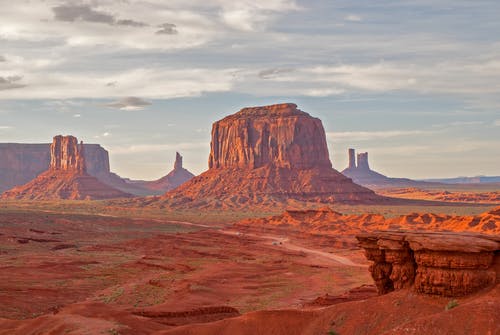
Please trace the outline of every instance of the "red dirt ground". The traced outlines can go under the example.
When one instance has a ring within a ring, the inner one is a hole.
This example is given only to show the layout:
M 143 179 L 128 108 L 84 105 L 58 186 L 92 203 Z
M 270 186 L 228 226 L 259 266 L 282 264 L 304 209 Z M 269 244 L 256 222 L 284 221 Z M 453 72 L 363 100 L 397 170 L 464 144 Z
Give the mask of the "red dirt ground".
M 0 334 L 100 334 L 136 334 L 168 329 L 179 325 L 217 320 L 256 310 L 282 308 L 299 308 L 326 294 L 338 295 L 352 288 L 372 283 L 361 250 L 341 251 L 347 261 L 353 255 L 353 264 L 339 261 L 331 254 L 332 248 L 313 250 L 307 247 L 279 245 L 273 238 L 239 234 L 207 228 L 141 219 L 128 219 L 98 216 L 31 213 L 1 213 L 0 221 Z
M 388 219 L 378 215 L 344 215 L 325 209 L 321 211 L 292 211 L 271 218 L 246 220 L 233 226 L 212 228 L 164 220 L 117 218 L 109 216 L 102 216 L 16 212 L 3 211 L 0 216 L 0 335 L 51 334 L 229 334 L 233 335 L 256 334 L 462 334 L 500 334 L 500 290 L 498 286 L 458 300 L 458 307 L 444 311 L 450 299 L 418 295 L 411 291 L 404 290 L 376 297 L 372 284 L 367 268 L 368 263 L 352 238 L 355 233 L 365 230 L 385 228 L 435 229 L 441 225 L 445 229 L 470 229 L 495 234 L 500 208 L 475 217 L 446 217 L 428 214 L 414 214 Z

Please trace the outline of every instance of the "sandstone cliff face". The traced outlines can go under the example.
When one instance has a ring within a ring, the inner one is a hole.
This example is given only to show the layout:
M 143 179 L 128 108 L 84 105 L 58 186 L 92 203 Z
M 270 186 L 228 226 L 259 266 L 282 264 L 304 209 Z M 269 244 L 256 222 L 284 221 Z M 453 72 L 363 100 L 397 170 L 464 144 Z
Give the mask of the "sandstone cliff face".
M 0 193 L 17 185 L 23 185 L 48 169 L 51 163 L 51 144 L 30 144 L 8 143 L 0 143 Z M 101 179 L 106 182 L 110 174 L 109 161 L 108 152 L 98 144 L 84 144 L 85 158 L 85 162 L 88 173 Z
M 464 233 L 375 232 L 356 235 L 360 245 L 364 248 L 366 257 L 374 263 L 369 268 L 380 295 L 399 289 L 412 287 L 416 291 L 421 293 L 453 297 L 468 295 L 488 286 L 500 282 L 500 253 L 500 237 L 493 235 L 484 235 Z
M 0 143 L 0 193 L 17 186 L 26 184 L 48 169 L 51 163 L 51 144 L 45 144 Z M 155 190 L 148 189 L 128 182 L 116 174 L 110 171 L 109 155 L 107 150 L 106 150 L 98 144 L 84 144 L 86 172 L 108 185 L 121 190 L 125 192 L 143 196 L 156 194 L 157 195 L 162 193 Z
M 49 144 L 29 144 L 3 143 L 0 146 L 0 193 L 17 185 L 22 185 L 36 177 L 39 174 L 48 168 L 50 160 L 50 148 Z
M 297 109 L 296 104 L 280 104 L 268 106 L 249 108 L 244 108 L 239 112 L 214 123 L 212 130 L 211 152 L 209 159 L 209 168 L 256 168 L 268 165 L 275 167 L 305 169 L 316 167 L 321 168 L 331 168 L 325 134 L 321 121 Z
M 96 178 L 90 175 L 86 171 L 85 156 L 83 143 L 79 144 L 76 138 L 72 136 L 59 136 L 55 136 L 50 148 L 50 165 L 48 169 L 30 182 L 22 186 L 16 187 L 2 194 L 2 199 L 50 200 L 61 199 L 70 199 L 74 200 L 87 199 L 101 199 L 125 197 L 129 197 L 131 195 L 115 189 L 101 182 Z
M 83 142 L 79 146 L 77 139 L 72 136 L 65 136 L 59 135 L 54 137 L 53 142 L 50 147 L 51 157 L 49 169 L 55 171 L 61 170 L 62 171 L 70 171 L 81 174 L 85 173 L 86 169 L 84 155 Z
M 174 205 L 203 206 L 224 206 L 228 204 L 240 207 L 246 204 L 264 203 L 271 197 L 275 199 L 295 199 L 319 202 L 379 201 L 383 198 L 376 195 L 370 190 L 355 184 L 350 180 L 332 168 L 328 153 L 325 134 L 321 121 L 301 111 L 293 104 L 279 104 L 269 106 L 246 108 L 215 123 L 212 129 L 211 151 L 209 157 L 209 170 L 181 186 L 174 191 L 166 194 L 164 198 L 172 200 Z

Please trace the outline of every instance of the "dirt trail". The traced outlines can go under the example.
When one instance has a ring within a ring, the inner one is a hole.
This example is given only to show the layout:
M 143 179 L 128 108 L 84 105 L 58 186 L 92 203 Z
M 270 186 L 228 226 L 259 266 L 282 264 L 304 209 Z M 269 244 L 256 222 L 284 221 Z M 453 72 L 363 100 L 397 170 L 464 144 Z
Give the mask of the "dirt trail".
M 298 245 L 294 244 L 290 242 L 288 237 L 268 235 L 260 235 L 245 233 L 244 235 L 268 240 L 273 244 L 278 245 L 288 250 L 294 251 L 298 251 L 303 252 L 315 258 L 320 258 L 325 259 L 332 260 L 343 265 L 349 266 L 362 267 L 367 267 L 367 264 L 360 264 L 354 262 L 348 258 L 328 252 L 308 248 Z M 241 233 L 237 231 L 227 230 L 220 230 L 221 233 L 229 235 L 233 235 L 237 236 L 241 234 Z

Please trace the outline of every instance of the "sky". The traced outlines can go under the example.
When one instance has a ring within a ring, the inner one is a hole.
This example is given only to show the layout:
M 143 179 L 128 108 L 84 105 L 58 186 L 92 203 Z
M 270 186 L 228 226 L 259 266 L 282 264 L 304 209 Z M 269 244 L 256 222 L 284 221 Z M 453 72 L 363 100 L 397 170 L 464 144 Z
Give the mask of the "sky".
M 392 177 L 424 178 L 487 175 L 500 175 L 500 1 L 424 0 L 239 0 L 93 0 L 89 1 L 19 0 L 0 0 L 0 142 L 47 143 L 57 134 L 72 134 L 87 143 L 99 143 L 110 152 L 111 169 L 124 177 L 136 179 L 157 179 L 173 168 L 176 150 L 183 154 L 185 167 L 197 174 L 207 169 L 212 123 L 245 107 L 293 101 L 302 110 L 323 120 L 333 166 L 340 171 L 347 166 L 347 149 L 351 147 L 360 152 L 368 151 L 372 169 Z

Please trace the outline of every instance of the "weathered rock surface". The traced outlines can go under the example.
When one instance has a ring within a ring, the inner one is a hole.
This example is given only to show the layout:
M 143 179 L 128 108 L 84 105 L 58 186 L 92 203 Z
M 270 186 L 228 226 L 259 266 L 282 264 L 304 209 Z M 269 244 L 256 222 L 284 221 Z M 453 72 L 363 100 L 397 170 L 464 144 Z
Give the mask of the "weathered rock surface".
M 356 184 L 332 168 L 328 153 L 325 134 L 321 121 L 297 109 L 296 104 L 279 104 L 269 106 L 246 108 L 213 124 L 212 132 L 211 151 L 209 157 L 209 170 L 164 196 L 175 204 L 196 206 L 201 203 L 222 206 L 230 201 L 235 207 L 248 203 L 261 203 L 270 197 L 326 202 L 380 201 L 384 199 L 373 192 Z
M 54 137 L 53 142 L 50 147 L 50 162 L 49 169 L 25 185 L 16 187 L 2 194 L 2 199 L 18 199 L 41 200 L 64 199 L 80 200 L 83 199 L 103 199 L 125 197 L 131 196 L 131 195 L 113 188 L 101 182 L 96 178 L 87 173 L 86 163 L 83 143 L 79 144 L 74 136 L 59 136 Z
M 325 134 L 321 121 L 297 109 L 296 104 L 280 104 L 261 107 L 245 108 L 238 112 L 214 123 L 212 129 L 212 135 L 211 150 L 209 160 L 209 168 L 249 168 L 253 169 L 269 165 L 279 168 L 298 169 L 323 168 L 331 168 Z
M 51 156 L 50 152 L 51 144 L 31 144 L 9 143 L 0 143 L 0 193 L 18 185 L 22 185 L 33 179 L 41 173 L 47 170 L 50 164 Z M 101 179 L 110 174 L 109 161 L 108 152 L 98 144 L 84 144 L 86 167 L 88 173 Z
M 360 246 L 364 248 L 366 257 L 374 263 L 370 267 L 370 271 L 377 287 L 379 294 L 385 294 L 394 290 L 405 288 L 411 288 L 420 293 L 452 297 L 462 296 L 474 293 L 481 289 L 500 282 L 500 237 L 495 235 L 487 235 L 464 233 L 396 232 L 387 231 L 359 234 L 357 236 Z
M 157 180 L 153 181 L 139 181 L 137 182 L 131 181 L 134 185 L 138 185 L 146 189 L 157 191 L 163 193 L 174 189 L 193 178 L 195 175 L 183 167 L 183 159 L 181 155 L 177 152 L 173 170 L 163 177 Z
M 50 148 L 51 152 L 51 156 L 49 170 L 56 171 L 58 170 L 72 172 L 79 174 L 84 174 L 86 171 L 83 142 L 79 146 L 76 137 L 59 135 L 53 138 L 53 142 Z

